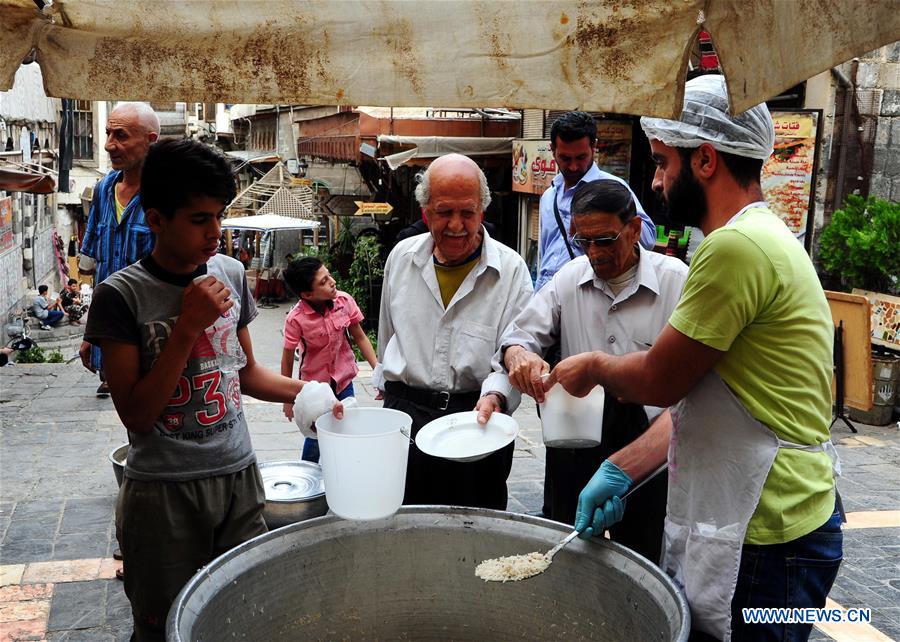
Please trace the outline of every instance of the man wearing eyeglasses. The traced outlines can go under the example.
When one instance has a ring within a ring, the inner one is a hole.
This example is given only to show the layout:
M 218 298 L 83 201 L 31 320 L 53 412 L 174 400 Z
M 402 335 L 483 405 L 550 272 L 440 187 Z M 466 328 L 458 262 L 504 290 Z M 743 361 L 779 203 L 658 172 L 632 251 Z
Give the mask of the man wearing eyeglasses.
M 676 305 L 688 270 L 681 261 L 645 250 L 639 244 L 642 224 L 632 192 L 618 180 L 599 180 L 578 185 L 572 197 L 572 240 L 584 254 L 564 265 L 532 299 L 504 334 L 495 360 L 495 371 L 484 383 L 482 391 L 500 390 L 508 372 L 509 382 L 517 391 L 532 395 L 538 403 L 545 401 L 541 375 L 550 370 L 542 356 L 548 347 L 559 342 L 562 357 L 593 351 L 621 354 L 650 348 Z M 579 493 L 606 457 L 644 433 L 650 421 L 670 422 L 668 411 L 635 404 L 624 404 L 607 394 L 603 413 L 601 444 L 591 448 L 546 448 L 545 517 L 573 525 Z M 629 515 L 611 530 L 612 538 L 654 561 L 659 559 L 666 502 L 666 479 L 660 476 L 629 499 Z M 488 394 L 478 406 L 484 417 L 488 416 Z M 508 403 L 518 402 L 517 397 L 509 396 Z
M 574 258 L 583 254 L 582 249 L 568 238 L 571 219 L 570 209 L 575 189 L 582 183 L 604 179 L 616 180 L 627 187 L 627 183 L 620 178 L 599 169 L 593 159 L 597 141 L 597 126 L 593 116 L 584 112 L 565 112 L 551 127 L 551 150 L 559 173 L 553 178 L 552 184 L 541 197 L 540 210 L 539 270 L 535 290 L 540 289 L 561 267 Z M 643 223 L 639 236 L 642 247 L 653 249 L 656 236 L 655 225 L 632 192 L 638 214 Z

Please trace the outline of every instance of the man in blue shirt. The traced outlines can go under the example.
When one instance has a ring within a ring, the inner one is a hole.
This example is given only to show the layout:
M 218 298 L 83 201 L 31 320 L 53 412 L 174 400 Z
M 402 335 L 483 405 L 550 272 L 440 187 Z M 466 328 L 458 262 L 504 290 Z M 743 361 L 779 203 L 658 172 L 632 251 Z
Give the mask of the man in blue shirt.
M 143 258 L 153 249 L 154 236 L 145 219 L 138 192 L 143 164 L 151 144 L 158 139 L 160 128 L 159 119 L 147 103 L 118 103 L 107 119 L 105 151 L 109 154 L 112 170 L 95 185 L 85 233 L 80 252 L 84 256 L 95 260 L 94 283 L 95 287 L 112 274 Z M 90 370 L 100 374 L 101 384 L 97 391 L 98 396 L 109 396 L 109 390 L 104 379 L 100 349 L 84 341 L 79 351 L 83 365 Z
M 559 173 L 554 177 L 551 187 L 542 195 L 540 203 L 540 233 L 539 252 L 540 262 L 535 290 L 540 289 L 559 269 L 573 258 L 584 253 L 572 243 L 569 233 L 571 219 L 570 208 L 575 188 L 582 183 L 603 179 L 612 179 L 628 186 L 621 178 L 599 169 L 594 160 L 597 137 L 597 128 L 595 120 L 590 114 L 575 111 L 563 114 L 551 127 L 551 148 Z M 637 207 L 637 211 L 643 222 L 640 243 L 644 248 L 653 249 L 656 236 L 655 224 L 645 212 L 640 202 L 632 192 Z M 561 233 L 560 225 L 566 234 Z

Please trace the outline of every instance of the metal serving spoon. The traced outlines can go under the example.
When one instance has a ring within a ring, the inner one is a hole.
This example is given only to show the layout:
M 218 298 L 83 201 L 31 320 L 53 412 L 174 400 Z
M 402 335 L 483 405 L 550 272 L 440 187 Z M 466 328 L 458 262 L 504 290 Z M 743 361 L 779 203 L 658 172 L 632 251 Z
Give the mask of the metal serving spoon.
M 631 488 L 621 497 L 621 501 L 625 502 L 629 496 L 667 469 L 667 463 L 664 463 L 657 469 Z M 546 558 L 551 561 L 554 555 L 578 536 L 579 531 L 575 530 L 563 539 L 546 554 Z
M 544 572 L 549 566 L 554 556 L 579 535 L 579 531 L 574 530 L 542 556 L 533 554 L 504 557 L 488 560 L 479 564 L 476 570 L 476 575 L 486 581 L 516 581 L 529 578 Z M 512 565 L 521 561 L 521 565 L 514 576 L 503 578 L 484 577 L 484 570 L 478 572 L 494 561 L 506 562 Z M 627 491 L 620 499 L 624 502 L 631 495 L 647 483 L 668 469 L 666 462 L 652 473 Z

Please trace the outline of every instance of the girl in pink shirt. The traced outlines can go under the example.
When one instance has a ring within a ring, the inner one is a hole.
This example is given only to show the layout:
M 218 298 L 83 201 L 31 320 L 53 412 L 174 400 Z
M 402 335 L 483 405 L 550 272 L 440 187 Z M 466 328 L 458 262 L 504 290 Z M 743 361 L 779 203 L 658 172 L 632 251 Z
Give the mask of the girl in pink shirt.
M 347 335 L 348 331 L 368 363 L 374 368 L 376 364 L 376 356 L 372 344 L 359 324 L 364 317 L 355 300 L 347 293 L 337 290 L 335 281 L 322 261 L 314 257 L 304 257 L 291 262 L 283 274 L 284 281 L 301 298 L 287 315 L 284 326 L 284 347 L 281 365 L 281 374 L 292 378 L 295 350 L 300 354 L 300 379 L 329 383 L 339 401 L 354 394 L 352 380 L 359 371 Z M 318 440 L 306 438 L 301 459 L 317 462 L 319 458 Z M 293 404 L 285 403 L 283 407 L 285 416 L 293 421 Z

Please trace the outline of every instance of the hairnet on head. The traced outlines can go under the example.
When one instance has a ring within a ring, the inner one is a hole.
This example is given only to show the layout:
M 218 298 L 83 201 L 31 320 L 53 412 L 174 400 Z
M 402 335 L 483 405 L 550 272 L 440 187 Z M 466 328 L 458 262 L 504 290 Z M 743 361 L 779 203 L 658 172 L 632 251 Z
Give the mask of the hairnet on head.
M 738 115 L 729 115 L 727 93 L 724 77 L 720 75 L 703 75 L 688 81 L 685 85 L 684 105 L 680 120 L 673 120 L 645 117 L 640 118 L 642 129 L 650 140 L 656 140 L 673 147 L 695 148 L 705 143 L 711 144 L 716 150 L 740 156 L 764 160 L 769 158 L 773 150 L 775 136 L 773 122 L 765 104 L 761 103 Z

